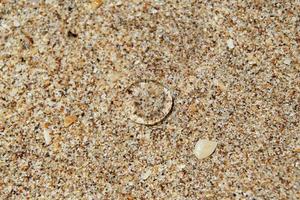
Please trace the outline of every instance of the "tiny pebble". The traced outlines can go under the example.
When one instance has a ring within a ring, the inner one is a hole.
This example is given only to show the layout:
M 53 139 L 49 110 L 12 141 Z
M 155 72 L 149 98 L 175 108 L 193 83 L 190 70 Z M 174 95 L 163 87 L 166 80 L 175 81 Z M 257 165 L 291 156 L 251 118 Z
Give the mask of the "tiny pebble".
M 233 49 L 235 47 L 234 42 L 232 39 L 228 39 L 230 40 L 227 40 L 227 46 L 229 49 Z

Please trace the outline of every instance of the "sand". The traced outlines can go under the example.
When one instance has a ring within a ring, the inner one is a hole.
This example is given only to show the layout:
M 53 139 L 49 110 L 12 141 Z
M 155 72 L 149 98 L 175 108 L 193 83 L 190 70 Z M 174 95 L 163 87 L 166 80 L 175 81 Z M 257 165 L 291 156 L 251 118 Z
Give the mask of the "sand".
M 300 179 L 299 167 L 300 97 L 300 30 L 300 1 L 196 1 L 192 0 L 120 1 L 105 1 L 101 2 L 44 0 L 19 1 L 1 0 L 0 5 L 0 199 L 168 199 L 172 200 L 221 199 L 272 199 L 293 200 L 299 199 Z M 158 123 L 150 126 L 133 122 L 125 111 L 124 92 L 131 84 L 141 80 L 153 80 L 167 88 L 173 96 L 173 109 Z M 219 142 L 215 152 L 205 159 L 197 159 L 193 152 L 196 143 L 200 138 Z

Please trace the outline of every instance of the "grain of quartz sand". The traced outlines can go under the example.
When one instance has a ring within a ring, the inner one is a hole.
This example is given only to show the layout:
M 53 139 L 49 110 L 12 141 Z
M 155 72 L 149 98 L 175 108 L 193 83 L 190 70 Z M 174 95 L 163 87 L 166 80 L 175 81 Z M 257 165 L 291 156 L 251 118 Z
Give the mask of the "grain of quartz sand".
M 89 1 L 58 1 L 54 0 L 38 1 L 15 1 L 5 0 L 0 3 L 0 165 L 0 199 L 199 199 L 299 199 L 299 143 L 300 119 L 299 104 L 300 100 L 299 1 L 164 1 L 106 1 L 94 7 Z M 138 125 L 127 119 L 122 110 L 122 91 L 131 83 L 140 79 L 155 80 L 168 87 L 174 94 L 174 108 L 167 118 L 155 126 Z M 200 161 L 193 154 L 194 145 L 200 138 L 218 141 L 217 150 L 209 157 Z M 74 116 L 75 121 L 65 127 L 64 122 L 66 116 Z M 45 143 L 44 135 L 45 127 L 47 123 L 47 132 L 51 139 Z

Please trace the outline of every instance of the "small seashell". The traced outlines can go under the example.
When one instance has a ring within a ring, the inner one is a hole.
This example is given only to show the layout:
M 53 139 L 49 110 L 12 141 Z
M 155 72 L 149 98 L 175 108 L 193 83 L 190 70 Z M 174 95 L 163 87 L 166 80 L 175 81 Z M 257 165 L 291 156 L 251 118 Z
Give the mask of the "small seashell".
M 217 145 L 217 142 L 204 139 L 201 139 L 196 143 L 194 151 L 195 156 L 199 159 L 202 159 L 207 157 L 211 155 L 215 150 Z

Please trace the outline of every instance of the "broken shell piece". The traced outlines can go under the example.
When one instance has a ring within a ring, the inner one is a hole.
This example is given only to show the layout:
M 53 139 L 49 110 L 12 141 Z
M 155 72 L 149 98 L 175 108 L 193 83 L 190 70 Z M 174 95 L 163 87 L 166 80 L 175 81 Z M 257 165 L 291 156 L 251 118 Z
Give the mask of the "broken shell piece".
M 73 124 L 73 122 L 74 124 L 77 119 L 77 117 L 72 115 L 68 116 L 66 116 L 64 120 L 64 126 L 67 127 Z
M 177 169 L 180 171 L 186 167 L 186 165 L 184 164 L 179 164 L 178 166 L 177 164 Z
M 291 59 L 287 57 L 287 58 L 284 59 L 283 63 L 287 65 L 290 65 L 292 61 Z
M 92 7 L 95 9 L 99 7 L 103 4 L 103 0 L 92 0 L 91 4 L 92 2 Z
M 146 180 L 152 173 L 150 169 L 146 170 L 143 174 L 142 172 L 141 177 L 142 180 Z
M 233 49 L 235 47 L 234 42 L 232 39 L 228 39 L 230 40 L 227 40 L 227 46 L 229 49 Z
M 51 137 L 49 133 L 50 131 L 47 129 L 45 129 L 43 133 L 45 141 L 45 144 L 48 145 L 51 143 Z
M 199 159 L 202 159 L 207 157 L 211 155 L 215 150 L 217 145 L 217 142 L 204 139 L 201 139 L 196 143 L 194 151 L 195 156 Z
M 130 119 L 135 122 L 140 124 L 149 125 L 153 125 L 163 120 L 168 114 L 171 110 L 173 103 L 173 98 L 170 91 L 161 84 L 151 80 L 145 80 L 137 82 L 130 85 L 125 92 L 124 100 L 125 106 L 125 111 Z
M 48 122 L 47 122 L 43 124 L 43 128 L 44 128 L 48 129 L 51 124 Z

